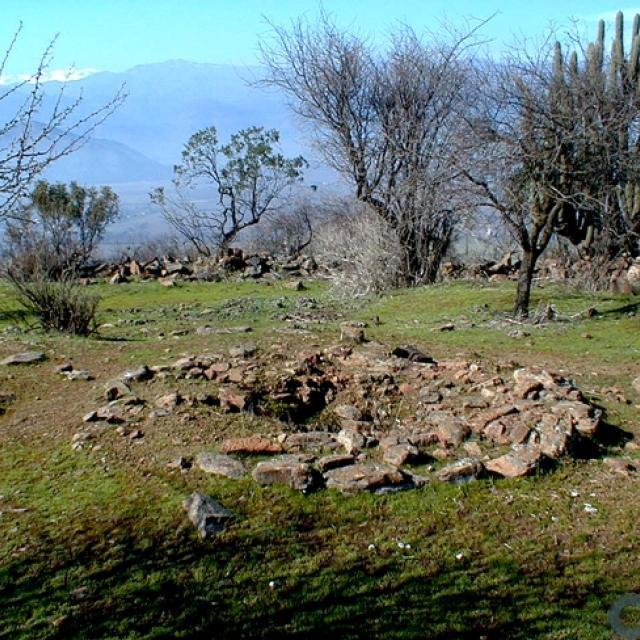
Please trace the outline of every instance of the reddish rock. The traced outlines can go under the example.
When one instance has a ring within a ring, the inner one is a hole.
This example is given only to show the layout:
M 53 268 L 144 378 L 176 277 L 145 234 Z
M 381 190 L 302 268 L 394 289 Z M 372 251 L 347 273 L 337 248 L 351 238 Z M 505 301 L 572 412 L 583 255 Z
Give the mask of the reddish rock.
M 525 476 L 533 473 L 538 466 L 542 455 L 539 449 L 531 447 L 522 447 L 497 458 L 484 463 L 486 468 L 489 472 L 505 477 L 510 478 Z
M 249 454 L 277 454 L 282 453 L 283 449 L 281 445 L 263 437 L 257 436 L 251 436 L 247 437 L 229 438 L 223 441 L 219 449 L 224 453 Z
M 155 404 L 158 408 L 162 408 L 168 410 L 168 411 L 172 410 L 182 403 L 183 397 L 179 393 L 175 392 L 171 392 L 160 397 L 156 399 Z
M 467 424 L 461 421 L 451 417 L 441 422 L 437 426 L 435 430 L 436 433 L 441 445 L 445 447 L 455 447 L 460 445 L 470 434 L 471 430 Z
M 230 387 L 222 387 L 219 391 L 218 396 L 220 407 L 223 411 L 232 412 L 237 412 L 241 411 L 245 408 L 247 403 L 245 395 Z
M 388 448 L 384 451 L 383 458 L 383 462 L 390 464 L 390 465 L 398 467 L 417 458 L 419 453 L 417 447 L 414 446 L 407 443 L 403 443 Z

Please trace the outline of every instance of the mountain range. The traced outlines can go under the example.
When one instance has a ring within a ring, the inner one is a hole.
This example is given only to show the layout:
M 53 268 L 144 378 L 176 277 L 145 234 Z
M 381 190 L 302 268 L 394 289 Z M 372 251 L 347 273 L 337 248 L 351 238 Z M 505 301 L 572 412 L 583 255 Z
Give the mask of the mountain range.
M 239 130 L 253 125 L 279 129 L 282 149 L 285 155 L 304 155 L 312 164 L 306 175 L 306 183 L 325 184 L 336 182 L 336 178 L 322 163 L 312 149 L 310 142 L 286 104 L 283 94 L 256 85 L 262 74 L 259 67 L 239 67 L 172 60 L 166 62 L 137 66 L 123 72 L 100 72 L 76 81 L 45 83 L 41 114 L 48 114 L 62 90 L 62 106 L 82 98 L 73 116 L 76 120 L 108 103 L 123 86 L 127 98 L 96 130 L 92 138 L 77 151 L 53 164 L 43 177 L 50 180 L 67 182 L 73 180 L 85 185 L 110 185 L 120 195 L 124 222 L 129 230 L 138 215 L 158 215 L 149 202 L 148 193 L 153 187 L 169 184 L 173 165 L 179 162 L 182 147 L 193 133 L 202 128 L 216 126 L 221 142 Z M 0 101 L 0 122 L 6 122 L 25 97 L 17 92 Z

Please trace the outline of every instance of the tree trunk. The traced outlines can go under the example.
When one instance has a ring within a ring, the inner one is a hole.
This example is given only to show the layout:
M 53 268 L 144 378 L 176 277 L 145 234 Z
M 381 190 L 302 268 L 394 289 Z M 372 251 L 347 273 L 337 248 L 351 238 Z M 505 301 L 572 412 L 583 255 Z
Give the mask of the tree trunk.
M 529 314 L 532 281 L 537 260 L 540 254 L 535 251 L 530 249 L 523 249 L 523 254 L 518 276 L 516 301 L 515 303 L 514 314 L 516 318 L 528 318 Z
M 427 237 L 423 232 L 417 232 L 413 227 L 405 230 L 401 230 L 399 234 L 405 257 L 405 278 L 408 285 L 432 284 L 436 281 L 441 263 L 450 244 L 450 234 L 445 237 Z

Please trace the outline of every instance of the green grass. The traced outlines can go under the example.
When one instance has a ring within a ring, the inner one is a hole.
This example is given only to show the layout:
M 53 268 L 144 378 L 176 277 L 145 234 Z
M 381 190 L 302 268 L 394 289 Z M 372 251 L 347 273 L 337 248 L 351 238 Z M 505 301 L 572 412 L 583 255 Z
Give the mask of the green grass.
M 567 370 L 606 405 L 610 423 L 640 436 L 639 416 L 630 382 L 638 371 L 640 345 L 637 300 L 623 296 L 574 294 L 555 288 L 536 289 L 534 302 L 553 303 L 563 317 L 595 306 L 601 317 L 526 328 L 531 336 L 511 339 L 502 314 L 512 306 L 513 285 L 449 285 L 409 291 L 348 305 L 334 301 L 323 284 L 302 293 L 248 282 L 236 284 L 196 284 L 167 289 L 151 283 L 101 287 L 103 321 L 114 324 L 97 340 L 31 333 L 6 337 L 1 353 L 34 344 L 48 351 L 51 362 L 2 374 L 3 384 L 18 397 L 0 421 L 0 639 L 109 638 L 417 638 L 610 639 L 607 610 L 619 595 L 640 589 L 639 480 L 608 475 L 600 460 L 568 462 L 539 477 L 514 481 L 480 482 L 462 486 L 435 485 L 397 495 L 345 497 L 329 490 L 306 496 L 280 487 L 259 487 L 249 480 L 225 481 L 194 471 L 184 474 L 169 470 L 146 444 L 127 443 L 107 426 L 99 450 L 72 452 L 69 439 L 81 426 L 79 416 L 99 393 L 102 381 L 133 364 L 170 361 L 182 353 L 222 349 L 233 342 L 252 340 L 263 348 L 283 340 L 294 353 L 307 345 L 336 343 L 341 318 L 381 321 L 366 328 L 367 336 L 387 343 L 412 342 L 439 358 L 476 354 L 485 359 L 514 360 Z M 211 494 L 236 513 L 234 522 L 220 537 L 202 542 L 185 519 L 179 505 L 183 497 L 195 489 Z M 313 297 L 334 313 L 309 336 L 274 333 L 285 324 L 277 315 L 297 310 L 296 299 Z M 159 427 L 145 426 L 149 437 L 165 438 L 166 450 L 198 451 L 210 443 L 218 426 L 213 421 L 199 438 L 179 446 L 172 441 L 189 437 L 189 427 L 177 423 L 161 433 Z M 51 373 L 51 365 L 63 355 L 96 374 L 96 383 L 62 383 Z M 215 323 L 220 326 L 253 325 L 254 333 L 240 336 L 196 336 L 194 327 Z M 634 401 L 629 406 L 606 398 L 601 388 L 616 384 Z M 257 299 L 229 316 L 229 299 Z M 249 431 L 260 426 L 239 416 L 232 424 Z M 0 290 L 0 308 L 13 309 L 7 290 Z M 179 323 L 189 331 L 185 336 L 171 337 L 168 332 Z M 118 320 L 148 319 L 145 325 L 119 324 Z M 458 327 L 452 333 L 437 330 L 450 320 Z M 216 312 L 210 316 L 190 315 L 209 307 Z M 584 511 L 585 502 L 599 509 L 594 515 Z M 273 307 L 270 302 L 284 297 L 284 307 Z

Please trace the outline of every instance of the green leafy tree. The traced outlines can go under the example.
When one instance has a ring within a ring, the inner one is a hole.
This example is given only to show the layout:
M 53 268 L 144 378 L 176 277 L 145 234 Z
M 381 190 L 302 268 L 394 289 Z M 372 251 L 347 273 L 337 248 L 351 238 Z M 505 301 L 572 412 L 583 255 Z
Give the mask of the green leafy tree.
M 263 217 L 279 210 L 289 189 L 302 179 L 302 173 L 307 164 L 303 157 L 287 158 L 278 152 L 279 134 L 276 130 L 266 130 L 261 127 L 250 127 L 233 134 L 227 144 L 220 144 L 215 127 L 208 127 L 193 134 L 182 151 L 182 163 L 174 167 L 174 194 L 169 196 L 163 188 L 156 189 L 151 195 L 152 201 L 161 207 L 164 218 L 174 228 L 204 256 L 229 245 L 243 229 L 258 223 Z M 213 206 L 204 210 L 194 202 L 195 189 L 214 187 Z
M 45 181 L 38 181 L 30 196 L 30 201 L 17 221 L 7 223 L 5 245 L 11 267 L 15 274 L 28 278 L 34 275 L 50 278 L 57 278 L 65 274 L 75 273 L 91 256 L 109 224 L 117 218 L 119 207 L 118 196 L 109 187 L 85 188 L 72 181 L 68 186 L 63 183 L 52 184 Z

